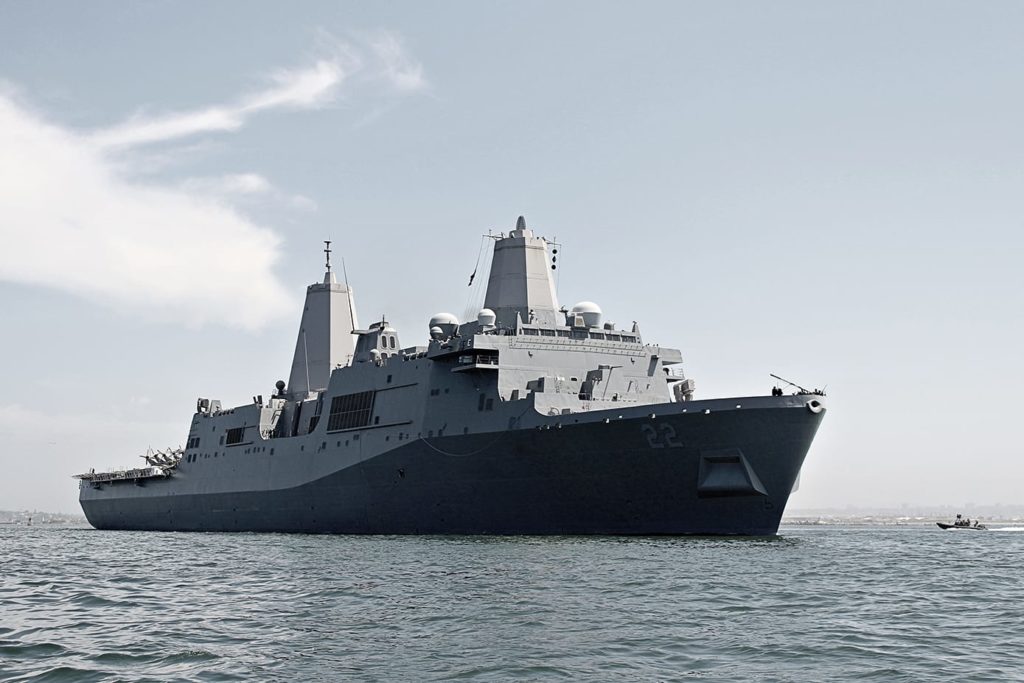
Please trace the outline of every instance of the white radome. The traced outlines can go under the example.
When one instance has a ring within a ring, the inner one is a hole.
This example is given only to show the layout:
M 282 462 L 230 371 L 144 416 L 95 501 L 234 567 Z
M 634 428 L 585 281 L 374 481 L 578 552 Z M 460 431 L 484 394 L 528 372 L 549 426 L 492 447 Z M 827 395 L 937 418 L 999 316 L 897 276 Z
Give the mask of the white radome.
M 486 327 L 494 326 L 496 321 L 496 315 L 494 311 L 488 308 L 484 308 L 479 311 L 477 318 L 479 324 Z
M 434 315 L 430 320 L 429 327 L 432 330 L 436 327 L 441 329 L 443 338 L 452 337 L 457 331 L 459 326 L 458 318 L 452 313 L 442 312 Z
M 453 314 L 445 312 L 435 314 L 430 320 L 429 325 L 430 327 L 448 325 L 458 325 L 459 323 L 458 318 Z
M 583 301 L 574 305 L 571 310 L 571 316 L 582 316 L 584 323 L 587 327 L 600 327 L 602 315 L 602 310 L 596 303 L 588 301 Z

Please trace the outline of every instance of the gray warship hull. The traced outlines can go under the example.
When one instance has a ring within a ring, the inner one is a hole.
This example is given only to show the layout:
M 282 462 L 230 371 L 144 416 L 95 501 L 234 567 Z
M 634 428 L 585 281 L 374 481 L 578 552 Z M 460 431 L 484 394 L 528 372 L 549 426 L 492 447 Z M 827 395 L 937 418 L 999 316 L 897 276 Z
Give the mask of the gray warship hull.
M 415 439 L 375 455 L 362 455 L 375 449 L 370 433 L 361 440 L 311 438 L 289 450 L 251 445 L 190 466 L 184 463 L 166 479 L 83 485 L 79 499 L 90 524 L 99 529 L 292 532 L 363 534 L 693 534 L 771 535 L 777 533 L 779 521 L 824 412 L 820 397 L 806 395 L 713 400 L 635 407 L 568 416 L 530 415 L 530 423 L 511 430 Z
M 146 467 L 79 474 L 80 502 L 90 524 L 100 529 L 342 533 L 355 534 L 774 534 L 825 409 L 823 392 L 801 389 L 787 397 L 777 385 L 770 396 L 694 400 L 695 382 L 683 374 L 680 350 L 644 342 L 637 322 L 624 329 L 604 319 L 599 305 L 586 300 L 568 308 L 559 305 L 552 276 L 557 252 L 519 218 L 511 233 L 485 236 L 495 244 L 482 309 L 468 322 L 442 311 L 429 319 L 427 345 L 401 346 L 397 332 L 385 319 L 359 330 L 351 288 L 331 271 L 329 242 L 323 281 L 308 286 L 288 382 L 278 381 L 272 397 L 253 396 L 252 403 L 225 408 L 218 399 L 198 398 L 184 448 L 145 454 Z

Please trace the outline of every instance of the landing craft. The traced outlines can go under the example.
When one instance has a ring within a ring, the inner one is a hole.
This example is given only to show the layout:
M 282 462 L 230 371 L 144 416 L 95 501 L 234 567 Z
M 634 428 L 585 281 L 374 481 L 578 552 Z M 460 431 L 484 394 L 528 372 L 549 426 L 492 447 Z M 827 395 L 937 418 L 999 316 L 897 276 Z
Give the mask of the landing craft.
M 626 331 L 603 319 L 601 307 L 589 301 L 565 309 L 557 302 L 547 240 L 532 232 L 520 216 L 514 231 L 495 238 L 483 309 L 470 321 L 442 312 L 430 318 L 424 345 L 404 346 L 386 319 L 360 330 L 351 287 L 338 282 L 328 259 L 323 281 L 308 287 L 288 381 L 278 381 L 273 396 L 229 409 L 209 398 L 199 398 L 184 450 L 168 450 L 139 469 L 80 475 L 80 503 L 90 523 L 100 529 L 302 532 L 380 534 L 775 534 L 805 457 L 826 410 L 823 392 L 773 390 L 772 395 L 696 400 L 694 380 L 684 377 L 679 350 L 643 343 L 638 323 Z

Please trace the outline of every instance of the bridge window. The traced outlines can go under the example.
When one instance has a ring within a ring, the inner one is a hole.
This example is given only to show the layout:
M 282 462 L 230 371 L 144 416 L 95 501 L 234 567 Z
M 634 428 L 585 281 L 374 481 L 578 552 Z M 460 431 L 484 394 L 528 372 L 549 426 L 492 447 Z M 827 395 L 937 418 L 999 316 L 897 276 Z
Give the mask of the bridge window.
M 242 442 L 244 435 L 245 427 L 240 427 L 236 428 L 228 429 L 226 433 L 226 438 L 224 441 L 225 445 L 234 445 Z

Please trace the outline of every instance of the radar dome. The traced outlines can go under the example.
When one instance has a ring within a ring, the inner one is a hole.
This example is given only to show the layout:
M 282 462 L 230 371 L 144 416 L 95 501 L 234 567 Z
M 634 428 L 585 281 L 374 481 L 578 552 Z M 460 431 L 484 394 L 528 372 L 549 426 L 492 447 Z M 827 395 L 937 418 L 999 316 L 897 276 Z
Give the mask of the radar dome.
M 456 316 L 450 313 L 442 312 L 435 315 L 430 319 L 429 326 L 431 328 L 437 327 L 441 329 L 443 337 L 447 338 L 453 336 L 456 332 L 459 326 L 459 322 Z
M 488 308 L 484 308 L 479 311 L 477 320 L 480 325 L 486 327 L 494 326 L 496 321 L 496 315 L 494 311 Z
M 581 316 L 586 327 L 600 327 L 602 315 L 602 310 L 597 304 L 588 301 L 584 301 L 576 304 L 572 307 L 571 312 L 572 317 Z
M 430 328 L 430 336 L 432 339 L 439 340 L 443 337 L 443 331 L 439 326 L 434 326 Z

